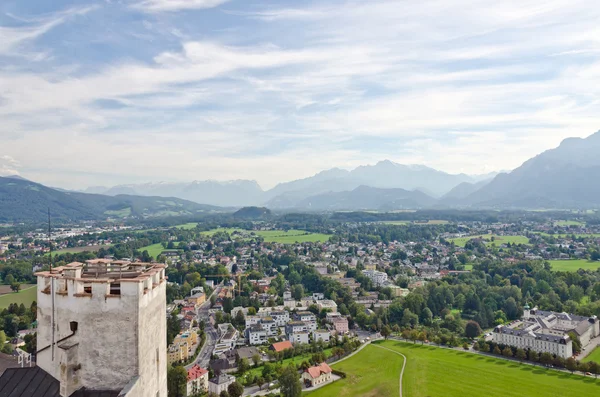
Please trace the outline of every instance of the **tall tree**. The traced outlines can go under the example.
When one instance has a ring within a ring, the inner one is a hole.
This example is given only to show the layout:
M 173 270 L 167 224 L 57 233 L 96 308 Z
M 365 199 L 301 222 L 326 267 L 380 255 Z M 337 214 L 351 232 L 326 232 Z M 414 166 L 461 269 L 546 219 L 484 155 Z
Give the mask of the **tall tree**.
M 574 358 L 570 357 L 566 360 L 565 366 L 572 374 L 578 368 L 577 363 L 577 362 Z
M 176 366 L 169 369 L 167 375 L 168 397 L 186 397 L 187 373 L 184 367 L 180 366 Z
M 284 397 L 300 397 L 302 393 L 302 388 L 296 368 L 293 364 L 286 367 L 279 378 L 280 388 L 281 386 L 281 392 Z
M 240 383 L 236 381 L 228 386 L 228 392 L 230 397 L 241 397 L 244 391 L 244 387 Z

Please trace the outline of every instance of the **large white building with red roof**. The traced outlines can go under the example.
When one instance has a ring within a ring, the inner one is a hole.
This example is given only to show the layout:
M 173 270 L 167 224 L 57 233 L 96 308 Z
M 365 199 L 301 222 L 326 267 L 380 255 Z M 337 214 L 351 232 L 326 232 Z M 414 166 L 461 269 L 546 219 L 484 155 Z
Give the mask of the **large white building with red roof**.
M 205 369 L 197 365 L 195 365 L 187 370 L 187 387 L 186 385 L 187 396 L 191 396 L 200 393 L 208 391 L 208 371 Z

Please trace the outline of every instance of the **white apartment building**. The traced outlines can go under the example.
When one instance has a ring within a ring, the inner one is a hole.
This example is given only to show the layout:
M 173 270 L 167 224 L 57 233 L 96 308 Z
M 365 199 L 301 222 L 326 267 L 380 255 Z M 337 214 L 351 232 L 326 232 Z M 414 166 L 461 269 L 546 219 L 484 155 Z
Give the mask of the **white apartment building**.
M 295 333 L 291 334 L 288 334 L 288 339 L 291 343 L 295 345 L 298 344 L 307 344 L 310 342 L 309 337 L 309 333 L 306 331 L 302 331 L 300 332 Z
M 218 355 L 225 352 L 233 350 L 235 348 L 237 340 L 239 339 L 239 332 L 229 323 L 225 323 L 223 324 L 219 324 L 218 327 L 220 338 L 219 336 L 219 341 L 215 346 L 212 354 Z
M 303 311 L 296 313 L 294 316 L 294 320 L 299 321 L 300 321 L 306 324 L 307 326 L 308 331 L 313 331 L 317 329 L 317 321 L 316 316 L 312 313 L 308 311 Z
M 326 330 L 321 330 L 317 329 L 312 332 L 312 337 L 315 342 L 321 341 L 325 342 L 329 342 L 331 335 L 330 331 Z
M 250 316 L 250 315 L 245 317 L 245 327 L 248 328 L 252 326 L 253 325 L 260 323 L 261 317 L 257 316 Z
M 287 335 L 302 332 L 307 332 L 308 330 L 308 326 L 304 322 L 298 321 L 290 321 L 287 325 L 286 323 L 285 330 Z
M 259 325 L 255 325 L 245 330 L 246 338 L 247 343 L 251 345 L 261 345 L 267 343 L 268 338 L 267 332 Z
M 337 304 L 332 300 L 321 300 L 316 303 L 320 311 L 324 309 L 329 310 L 332 312 L 337 312 Z
M 567 359 L 573 355 L 572 341 L 568 335 L 569 331 L 577 334 L 583 347 L 587 346 L 592 338 L 600 335 L 599 322 L 596 316 L 589 317 L 577 316 L 572 314 L 543 311 L 535 309 L 531 310 L 526 306 L 524 312 L 523 321 L 516 324 L 512 327 L 502 326 L 496 327 L 493 333 L 493 341 L 523 349 L 530 349 L 540 353 L 547 352 Z
M 277 327 L 281 327 L 286 325 L 285 324 L 290 320 L 289 312 L 284 310 L 282 311 L 274 311 L 270 312 L 270 316 L 273 320 L 275 323 Z
M 388 279 L 388 275 L 384 272 L 382 272 L 375 270 L 363 270 L 363 275 L 364 275 L 370 279 L 376 286 L 380 286 L 384 284 Z

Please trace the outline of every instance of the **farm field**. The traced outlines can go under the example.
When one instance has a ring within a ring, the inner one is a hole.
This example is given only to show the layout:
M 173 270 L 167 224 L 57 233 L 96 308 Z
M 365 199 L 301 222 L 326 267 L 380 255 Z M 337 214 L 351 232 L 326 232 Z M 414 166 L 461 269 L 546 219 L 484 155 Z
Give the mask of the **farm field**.
M 157 256 L 161 254 L 161 252 L 165 250 L 161 243 L 158 243 L 139 248 L 139 251 L 142 252 L 147 249 L 149 255 L 155 258 L 155 260 Z
M 437 225 L 448 224 L 449 222 L 450 221 L 442 220 L 429 220 L 427 221 L 383 221 L 379 223 L 381 223 L 393 225 L 407 225 L 411 224 L 418 225 Z
M 541 232 L 538 233 L 545 236 L 560 238 L 570 237 L 573 235 L 577 238 L 599 238 L 600 234 L 598 233 L 587 233 L 589 234 L 574 233 L 552 234 Z
M 394 353 L 375 346 L 367 346 L 355 355 L 331 367 L 346 373 L 347 377 L 309 393 L 303 393 L 303 395 L 314 397 L 328 397 L 332 396 L 341 397 L 362 397 L 389 396 L 394 397 L 399 395 L 399 382 L 400 372 L 404 361 L 402 357 Z
M 197 222 L 190 222 L 192 223 L 188 223 L 175 226 L 175 227 L 179 229 L 188 230 L 195 229 L 198 224 Z
M 89 246 L 79 247 L 67 248 L 59 250 L 53 251 L 52 254 L 54 255 L 58 255 L 68 253 L 94 252 L 98 251 L 102 248 L 108 248 L 113 245 L 111 244 L 108 244 L 104 245 L 99 245 Z M 46 253 L 45 256 L 50 254 Z
M 584 226 L 585 224 L 584 222 L 576 221 L 569 221 L 561 220 L 554 222 L 555 227 L 556 226 L 563 226 L 561 227 L 570 226 Z
M 234 231 L 242 232 L 246 234 L 252 234 L 263 237 L 265 242 L 272 242 L 286 244 L 291 244 L 297 242 L 312 242 L 327 241 L 331 235 L 316 233 L 312 233 L 301 230 L 288 230 L 287 232 L 282 230 L 253 231 L 231 228 L 220 228 L 202 232 L 202 234 L 208 235 L 212 235 L 218 232 L 226 232 L 231 235 Z
M 511 397 L 547 397 L 551 396 L 574 397 L 585 395 L 597 395 L 600 391 L 600 380 L 542 368 L 466 352 L 388 340 L 379 344 L 403 354 L 408 358 L 403 379 L 403 397 L 420 397 L 433 396 L 456 397 L 468 396 Z
M 596 270 L 600 268 L 600 261 L 589 261 L 585 259 L 581 259 L 577 260 L 551 260 L 549 261 L 554 271 L 576 271 L 580 269 L 589 270 Z
M 556 271 L 565 272 L 574 272 L 580 269 L 589 270 L 595 270 L 600 269 L 600 261 L 589 261 L 586 259 L 568 259 L 564 260 L 558 259 L 549 261 L 552 266 L 552 270 Z
M 458 246 L 464 247 L 469 240 L 476 238 L 482 238 L 485 240 L 490 240 L 493 236 L 496 241 L 486 241 L 486 245 L 494 244 L 499 245 L 508 243 L 515 244 L 529 244 L 529 239 L 524 236 L 500 236 L 488 234 L 486 235 L 470 236 L 450 239 L 448 240 L 454 242 Z
M 28 308 L 37 298 L 37 286 L 29 286 L 28 284 L 28 288 L 22 290 L 17 293 L 12 292 L 4 294 L 0 296 L 0 309 L 7 308 L 10 304 L 15 303 L 20 305 L 22 302 Z M 4 291 L 3 287 L 1 291 Z
M 593 361 L 599 363 L 600 363 L 600 347 L 596 347 L 590 354 L 580 361 L 585 362 Z

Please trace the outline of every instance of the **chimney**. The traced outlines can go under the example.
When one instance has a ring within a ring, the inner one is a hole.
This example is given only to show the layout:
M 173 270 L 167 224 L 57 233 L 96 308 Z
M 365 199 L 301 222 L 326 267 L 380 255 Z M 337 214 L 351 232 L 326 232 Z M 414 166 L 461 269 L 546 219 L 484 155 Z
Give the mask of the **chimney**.
M 69 341 L 67 341 L 57 346 L 59 347 L 60 383 L 60 397 L 68 397 L 82 387 L 79 377 L 79 370 L 81 369 L 81 365 L 78 361 L 78 343 Z M 77 330 L 77 323 L 73 321 L 70 325 L 73 332 Z

